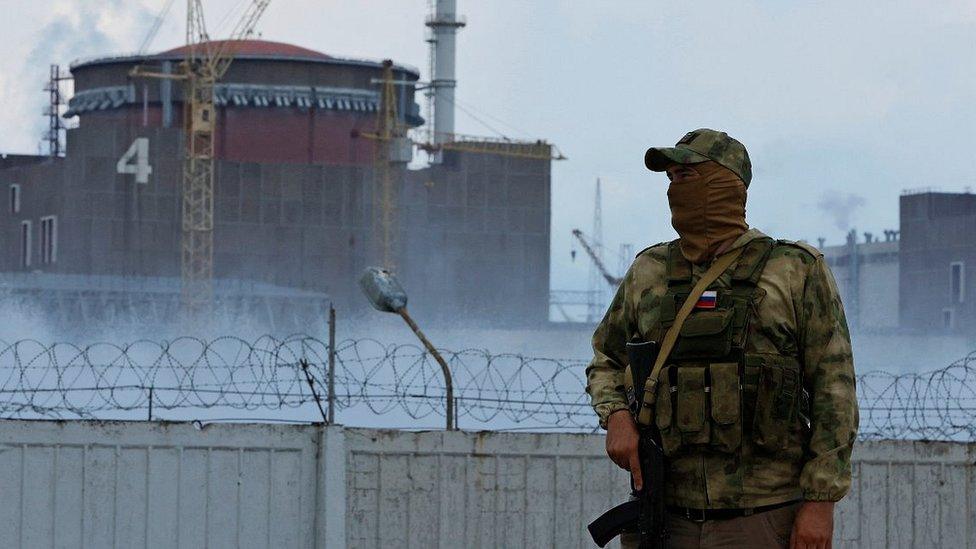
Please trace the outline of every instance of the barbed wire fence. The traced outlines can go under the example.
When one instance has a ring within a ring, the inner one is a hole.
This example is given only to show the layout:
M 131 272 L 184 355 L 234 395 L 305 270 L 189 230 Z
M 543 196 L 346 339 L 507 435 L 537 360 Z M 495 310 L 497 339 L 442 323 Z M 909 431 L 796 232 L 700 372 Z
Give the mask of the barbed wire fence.
M 386 344 L 374 339 L 349 339 L 335 344 L 335 391 L 327 393 L 326 372 L 330 351 L 327 342 L 301 335 L 280 339 L 267 336 L 252 341 L 230 336 L 207 340 L 185 337 L 167 341 L 138 340 L 125 345 L 98 343 L 83 346 L 25 340 L 8 343 L 0 341 L 0 418 L 228 420 L 321 422 L 311 388 L 300 365 L 307 360 L 315 391 L 324 400 L 331 400 L 344 424 L 389 417 L 401 426 L 437 427 L 446 410 L 444 381 L 439 366 L 420 346 L 406 344 Z M 586 360 L 527 357 L 519 354 L 494 354 L 482 349 L 442 352 L 452 371 L 457 419 L 464 428 L 593 431 L 597 423 L 584 390 Z M 976 440 L 976 352 L 943 368 L 923 373 L 870 372 L 858 376 L 857 385 L 861 416 L 861 439 Z

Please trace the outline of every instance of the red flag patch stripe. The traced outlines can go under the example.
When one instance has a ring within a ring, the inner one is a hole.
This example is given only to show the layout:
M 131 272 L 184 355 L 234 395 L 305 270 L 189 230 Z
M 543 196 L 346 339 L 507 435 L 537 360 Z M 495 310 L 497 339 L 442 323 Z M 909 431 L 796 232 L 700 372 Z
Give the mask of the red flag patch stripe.
M 702 309 L 712 309 L 716 308 L 717 304 L 717 291 L 712 290 L 708 290 L 703 292 L 701 296 L 698 300 L 696 304 L 695 308 Z

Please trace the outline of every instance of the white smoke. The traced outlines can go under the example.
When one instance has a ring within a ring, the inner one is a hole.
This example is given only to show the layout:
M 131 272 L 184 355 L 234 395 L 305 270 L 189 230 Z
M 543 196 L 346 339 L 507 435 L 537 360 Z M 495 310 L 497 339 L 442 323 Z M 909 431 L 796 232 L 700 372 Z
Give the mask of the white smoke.
M 842 231 L 846 231 L 851 228 L 855 212 L 866 205 L 866 199 L 862 196 L 851 193 L 844 193 L 830 192 L 823 194 L 818 202 L 817 207 L 822 211 L 831 217 L 836 228 Z
M 22 54 L 15 53 L 0 72 L 0 101 L 6 106 L 0 113 L 0 127 L 18 129 L 0 136 L 0 150 L 7 152 L 35 153 L 48 123 L 41 114 L 49 101 L 42 89 L 47 82 L 51 63 L 62 65 L 62 73 L 67 73 L 68 64 L 79 58 L 132 52 L 138 48 L 154 21 L 157 0 L 128 1 L 124 0 L 110 0 L 86 2 L 56 0 L 44 3 L 43 22 L 26 43 L 34 46 Z M 69 98 L 72 90 L 70 81 L 62 84 L 62 92 Z

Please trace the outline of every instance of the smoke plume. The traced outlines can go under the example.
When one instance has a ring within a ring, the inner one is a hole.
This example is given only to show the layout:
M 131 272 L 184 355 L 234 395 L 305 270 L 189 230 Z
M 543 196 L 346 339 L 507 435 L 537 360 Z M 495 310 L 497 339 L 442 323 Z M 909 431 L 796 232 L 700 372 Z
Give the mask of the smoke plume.
M 836 228 L 842 231 L 850 230 L 856 210 L 866 205 L 866 199 L 859 195 L 851 193 L 844 193 L 830 192 L 822 195 L 817 205 L 818 209 L 831 217 Z
M 60 64 L 64 73 L 69 63 L 82 57 L 130 53 L 136 49 L 153 22 L 155 14 L 141 2 L 121 0 L 108 0 L 97 2 L 52 2 L 50 8 L 52 19 L 36 32 L 35 45 L 24 59 L 19 79 L 19 88 L 8 93 L 20 107 L 16 127 L 28 129 L 18 142 L 38 142 L 48 122 L 39 116 L 47 102 L 47 96 L 40 91 L 46 82 L 51 64 Z M 62 91 L 66 99 L 72 94 L 71 82 L 62 84 Z M 24 152 L 36 152 L 33 147 L 19 147 Z

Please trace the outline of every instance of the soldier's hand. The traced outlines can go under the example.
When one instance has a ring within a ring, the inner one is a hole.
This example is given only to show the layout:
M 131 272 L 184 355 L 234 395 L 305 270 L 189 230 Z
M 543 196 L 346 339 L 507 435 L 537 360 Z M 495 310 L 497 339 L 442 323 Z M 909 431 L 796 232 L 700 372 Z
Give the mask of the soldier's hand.
M 620 467 L 631 472 L 636 490 L 642 489 L 642 478 L 638 452 L 639 440 L 639 433 L 635 422 L 629 410 L 618 410 L 610 415 L 607 422 L 606 451 L 611 460 Z
M 790 541 L 790 549 L 828 549 L 832 548 L 833 518 L 834 502 L 807 501 L 801 504 L 796 515 Z

